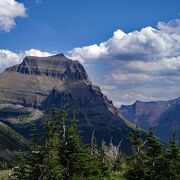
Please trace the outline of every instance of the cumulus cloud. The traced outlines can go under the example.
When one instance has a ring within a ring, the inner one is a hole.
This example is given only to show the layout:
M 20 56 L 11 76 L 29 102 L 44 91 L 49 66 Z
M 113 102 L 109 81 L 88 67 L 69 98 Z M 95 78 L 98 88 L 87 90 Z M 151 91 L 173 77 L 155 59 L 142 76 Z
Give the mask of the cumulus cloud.
M 180 41 L 178 41 L 168 32 L 163 31 L 150 27 L 145 27 L 141 31 L 137 31 L 131 32 L 126 34 L 120 30 L 115 31 L 113 37 L 106 41 L 98 45 L 96 44 L 90 46 L 86 46 L 81 48 L 74 48 L 73 50 L 69 51 L 69 55 L 74 58 L 78 58 L 83 62 L 88 63 L 93 60 L 99 60 L 108 58 L 128 61 L 131 60 L 141 59 L 144 60 L 152 60 L 163 57 L 179 55 L 180 53 L 180 46 L 179 48 Z M 177 27 L 175 32 L 178 31 Z
M 180 30 L 180 20 L 176 19 L 169 22 L 160 22 L 157 24 L 157 28 L 149 27 L 142 28 L 140 31 L 135 31 L 126 33 L 119 29 L 120 30 L 115 31 L 112 37 L 106 41 L 101 43 L 83 47 L 75 48 L 68 52 L 69 56 L 75 59 L 80 59 L 87 68 L 94 67 L 94 71 L 102 71 L 98 76 L 93 78 L 97 84 L 101 86 L 103 91 L 118 105 L 122 103 L 131 103 L 137 99 L 142 100 L 155 100 L 173 98 L 175 95 L 180 97 Z M 165 90 L 169 90 L 169 93 L 165 93 Z M 88 72 L 92 72 L 91 68 Z M 173 89 L 168 87 L 173 86 Z
M 135 69 L 141 71 L 150 72 L 154 71 L 152 72 L 158 72 L 160 74 L 161 72 L 165 72 L 174 71 L 180 70 L 180 56 L 176 56 L 178 57 L 172 57 L 160 59 L 156 61 L 147 62 L 141 61 L 132 61 L 126 64 L 127 67 L 131 69 Z
M 107 41 L 106 44 L 108 50 L 108 54 L 113 57 L 123 60 L 132 60 L 137 59 L 150 60 L 154 60 L 152 59 L 166 56 L 169 54 L 173 53 L 177 50 L 176 44 L 172 38 L 170 38 L 170 36 L 155 29 L 150 27 L 145 27 L 147 28 L 144 28 L 140 31 L 135 31 L 124 35 L 122 39 L 118 39 L 114 37 Z
M 4 70 L 6 68 L 12 65 L 18 64 L 20 62 L 20 58 L 19 55 L 8 50 L 1 49 L 0 52 L 0 72 Z
M 13 66 L 13 65 L 21 63 L 24 57 L 29 56 L 36 56 L 43 57 L 50 56 L 51 54 L 47 52 L 43 52 L 39 50 L 33 49 L 28 50 L 23 52 L 18 53 L 14 53 L 14 52 L 8 50 L 0 49 L 0 72 L 1 72 L 8 67 Z
M 27 16 L 26 11 L 26 9 L 23 3 L 20 3 L 15 0 L 0 0 L 0 31 L 3 31 L 8 32 L 16 25 L 15 20 L 18 17 L 23 17 Z
M 162 31 L 167 32 L 165 33 L 176 34 L 180 34 L 180 19 L 177 19 L 173 20 L 167 23 L 165 22 L 158 22 L 157 28 Z
M 20 53 L 24 56 L 22 57 L 28 56 L 32 56 L 45 57 L 53 55 L 52 54 L 48 52 L 44 52 L 36 49 L 31 49 L 26 51 L 22 53 Z
M 81 48 L 75 48 L 68 52 L 68 56 L 73 59 L 77 59 L 82 62 L 84 63 L 88 63 L 88 61 L 97 60 L 104 58 L 109 58 L 109 51 L 108 53 L 110 46 L 107 44 L 114 44 L 114 46 L 117 42 L 117 40 L 121 40 L 125 34 L 123 31 L 119 30 L 117 30 L 116 32 L 115 30 L 113 37 L 107 41 L 105 42 L 103 42 L 98 45 L 96 44 L 88 46 L 85 46 Z
M 96 45 L 96 44 L 88 46 L 87 46 L 80 48 L 74 48 L 73 50 L 69 51 L 69 52 L 68 56 L 73 59 L 76 59 L 82 62 L 83 64 L 84 60 L 90 59 L 88 60 L 95 60 L 101 58 L 102 58 L 103 54 L 104 56 L 107 55 L 107 51 L 105 45 L 104 47 L 104 43 L 99 44 L 101 45 Z

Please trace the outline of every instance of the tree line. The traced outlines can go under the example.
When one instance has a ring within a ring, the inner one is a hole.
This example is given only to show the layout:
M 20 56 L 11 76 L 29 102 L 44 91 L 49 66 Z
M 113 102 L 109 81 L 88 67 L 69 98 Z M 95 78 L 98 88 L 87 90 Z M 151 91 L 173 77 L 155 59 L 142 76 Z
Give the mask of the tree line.
M 172 139 L 167 148 L 165 148 L 161 141 L 154 135 L 152 130 L 150 129 L 145 139 L 141 139 L 141 132 L 138 127 L 126 137 L 131 145 L 132 150 L 131 154 L 125 154 L 121 152 L 120 147 L 121 142 L 117 145 L 113 145 L 111 140 L 109 144 L 103 141 L 101 147 L 98 146 L 96 141 L 95 132 L 92 133 L 91 144 L 90 148 L 83 144 L 79 135 L 77 126 L 78 122 L 74 111 L 73 116 L 74 117 L 69 119 L 66 110 L 61 108 L 60 114 L 56 108 L 52 108 L 50 116 L 46 118 L 43 128 L 44 132 L 44 141 L 43 145 L 40 143 L 41 139 L 40 139 L 36 125 L 33 125 L 31 139 L 31 144 L 30 153 L 19 152 L 17 158 L 16 165 L 13 169 L 11 179 L 18 180 L 102 180 L 110 179 L 114 180 L 118 179 L 131 180 L 176 180 L 180 179 L 180 148 L 177 142 L 175 130 L 172 134 Z

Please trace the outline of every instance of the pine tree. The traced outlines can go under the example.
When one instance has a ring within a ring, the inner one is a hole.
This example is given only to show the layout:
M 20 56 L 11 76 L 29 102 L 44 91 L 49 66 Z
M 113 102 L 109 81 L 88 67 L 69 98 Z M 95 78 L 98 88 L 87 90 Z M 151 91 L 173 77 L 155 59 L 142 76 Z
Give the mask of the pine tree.
M 135 131 L 131 133 L 128 137 L 128 139 L 132 146 L 132 155 L 130 157 L 129 161 L 130 165 L 125 175 L 126 178 L 130 180 L 137 180 L 144 179 L 146 175 L 146 169 L 144 160 L 146 157 L 145 158 L 145 153 L 144 148 L 145 142 L 143 142 L 141 138 L 141 134 L 139 129 L 137 125 Z
M 42 175 L 43 179 L 52 180 L 61 180 L 62 178 L 62 171 L 61 160 L 59 155 L 60 141 L 59 129 L 58 120 L 57 109 L 53 108 L 52 111 L 51 118 L 47 118 L 45 124 L 44 128 L 45 132 L 45 140 L 44 155 L 43 164 L 42 169 L 43 167 L 43 173 Z
M 103 149 L 99 150 L 99 154 L 96 156 L 94 163 L 96 163 L 96 167 L 93 168 L 98 172 L 99 172 L 98 176 L 103 178 L 104 177 L 108 178 L 110 174 L 110 166 L 106 159 L 106 156 L 103 150 L 101 150 Z
M 74 180 L 76 176 L 81 177 L 83 177 L 84 170 L 85 166 L 84 161 L 85 163 L 84 157 L 85 159 L 85 151 L 82 147 L 78 133 L 77 128 L 77 121 L 74 117 L 73 120 L 69 123 L 72 123 L 68 126 L 66 126 L 67 116 L 67 114 L 63 108 L 61 111 L 61 121 L 63 128 L 62 137 L 63 135 L 63 146 L 61 149 L 62 162 L 65 169 L 64 179 L 70 179 L 74 178 Z M 78 171 L 78 175 L 77 173 Z
M 32 132 L 31 135 L 31 150 L 30 154 L 28 158 L 29 168 L 29 179 L 34 180 L 36 180 L 42 176 L 42 165 L 44 156 L 44 152 L 42 148 L 43 147 L 39 145 L 40 142 L 38 132 L 37 126 L 34 124 L 33 124 L 31 132 Z
M 172 139 L 170 143 L 169 147 L 166 152 L 165 156 L 166 168 L 165 176 L 170 180 L 179 179 L 180 177 L 180 148 L 178 144 L 177 143 L 176 137 L 176 133 L 174 130 L 172 134 Z
M 162 145 L 160 141 L 153 133 L 151 129 L 150 130 L 147 136 L 146 151 L 147 158 L 146 158 L 147 176 L 148 179 L 152 179 L 152 180 L 156 179 L 162 175 L 162 170 L 164 169 L 163 162 L 162 164 L 163 158 Z
M 101 163 L 103 160 L 101 154 L 98 150 L 97 145 L 97 141 L 95 135 L 95 131 L 94 129 L 92 134 L 91 141 L 90 153 L 87 158 L 88 162 L 89 162 L 87 166 L 87 172 L 88 176 L 91 176 L 92 180 L 94 175 L 96 178 L 100 178 L 101 176 L 102 171 L 102 167 Z
M 68 122 L 67 114 L 65 110 L 63 108 L 61 111 L 62 134 L 63 142 L 61 145 L 61 156 L 62 164 L 65 169 L 64 174 L 64 179 L 74 179 L 72 180 L 78 179 L 76 180 L 83 179 L 100 179 L 102 176 L 102 161 L 101 156 L 96 148 L 97 147 L 96 140 L 95 136 L 93 136 L 93 148 L 92 155 L 90 152 L 87 147 L 84 146 L 81 142 L 80 135 L 79 137 L 77 124 L 78 122 L 75 115 L 76 115 L 76 111 L 73 112 L 73 116 L 72 121 Z
M 147 136 L 147 144 L 146 142 L 147 148 L 147 154 L 148 156 L 153 158 L 154 159 L 159 156 L 162 155 L 162 144 L 158 138 L 154 135 L 152 130 L 151 128 Z
M 99 150 L 98 148 L 97 141 L 95 135 L 95 131 L 93 131 L 91 141 L 91 153 L 88 157 L 88 167 L 87 172 L 92 179 L 95 178 L 100 179 L 104 177 L 108 177 L 109 175 L 109 164 L 107 163 L 105 154 L 102 145 L 102 149 Z
M 13 175 L 12 173 L 13 178 L 17 179 L 18 180 L 28 180 L 29 178 L 29 168 L 28 168 L 26 160 L 23 152 L 21 151 L 19 151 L 17 155 L 17 160 L 18 164 L 17 165 L 13 170 Z

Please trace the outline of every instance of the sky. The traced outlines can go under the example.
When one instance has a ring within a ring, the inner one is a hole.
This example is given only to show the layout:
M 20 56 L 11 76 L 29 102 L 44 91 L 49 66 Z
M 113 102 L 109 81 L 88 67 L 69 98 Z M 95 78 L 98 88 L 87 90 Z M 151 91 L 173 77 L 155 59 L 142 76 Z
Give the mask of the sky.
M 175 98 L 180 96 L 180 0 L 89 0 L 91 1 L 78 0 L 0 0 L 0 73 L 6 68 L 21 62 L 26 55 L 47 56 L 62 52 L 70 58 L 79 60 L 84 66 L 88 73 L 90 78 L 94 84 L 99 85 L 104 94 L 113 101 L 116 106 L 123 104 L 131 104 L 137 100 L 146 101 L 166 100 Z

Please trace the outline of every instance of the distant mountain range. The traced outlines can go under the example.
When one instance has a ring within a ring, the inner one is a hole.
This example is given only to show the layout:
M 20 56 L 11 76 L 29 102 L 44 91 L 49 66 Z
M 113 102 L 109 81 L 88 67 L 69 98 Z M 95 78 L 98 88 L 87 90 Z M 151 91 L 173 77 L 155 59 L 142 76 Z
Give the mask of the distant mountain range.
M 22 147 L 26 147 L 28 139 L 30 138 L 30 130 L 34 122 L 39 126 L 40 130 L 44 121 L 44 117 L 48 114 L 53 104 L 58 108 L 65 107 L 69 114 L 70 118 L 74 108 L 78 111 L 77 118 L 79 121 L 78 125 L 84 142 L 89 144 L 91 137 L 91 135 L 94 129 L 99 144 L 102 140 L 109 141 L 113 136 L 113 142 L 118 143 L 123 138 L 122 148 L 126 149 L 127 147 L 126 137 L 128 133 L 132 132 L 134 127 L 132 123 L 126 120 L 121 114 L 106 97 L 102 93 L 99 87 L 93 85 L 89 79 L 85 70 L 79 62 L 69 59 L 62 54 L 58 54 L 50 57 L 26 57 L 21 64 L 9 68 L 0 74 L 0 121 L 2 125 L 0 127 L 0 134 L 3 139 L 3 144 L 0 148 L 0 152 L 12 150 L 15 151 Z M 4 143 L 6 140 L 7 144 Z M 21 137 L 23 137 L 21 142 Z
M 131 121 L 131 122 L 136 123 L 142 128 L 148 131 L 151 126 L 157 136 L 165 142 L 169 142 L 173 130 L 176 130 L 178 140 L 180 141 L 180 98 L 175 99 L 167 101 L 156 101 L 146 102 L 136 101 L 134 104 L 130 105 L 122 105 L 119 109 L 123 116 Z

